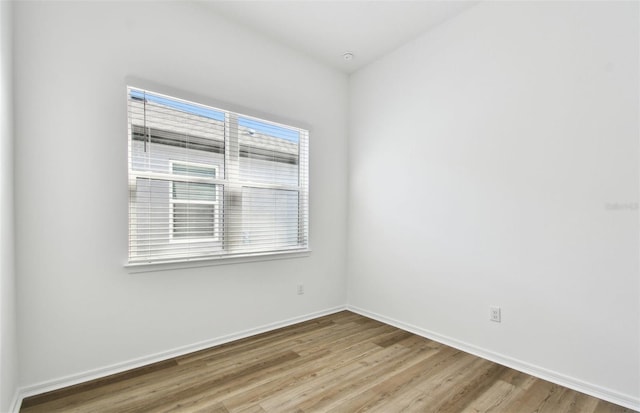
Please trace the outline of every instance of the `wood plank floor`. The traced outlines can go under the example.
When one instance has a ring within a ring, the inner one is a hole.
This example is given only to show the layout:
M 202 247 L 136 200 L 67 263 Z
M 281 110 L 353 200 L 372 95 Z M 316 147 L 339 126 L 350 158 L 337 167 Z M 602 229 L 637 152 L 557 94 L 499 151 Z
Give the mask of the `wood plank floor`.
M 376 321 L 345 311 L 101 379 L 24 399 L 21 413 L 51 412 L 196 412 L 200 413 L 329 412 L 341 413 L 362 412 L 439 412 L 444 413 L 503 412 L 507 413 L 544 412 L 606 413 L 632 411 L 482 359 Z

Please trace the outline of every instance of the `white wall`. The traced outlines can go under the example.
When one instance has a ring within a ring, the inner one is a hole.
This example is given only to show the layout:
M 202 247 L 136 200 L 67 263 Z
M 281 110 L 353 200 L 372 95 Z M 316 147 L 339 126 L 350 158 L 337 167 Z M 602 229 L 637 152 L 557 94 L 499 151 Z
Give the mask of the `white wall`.
M 12 65 L 12 2 L 0 1 L 0 182 L 0 412 L 8 411 L 16 391 L 17 377 L 16 315 L 15 292 L 14 237 L 13 144 Z
M 351 77 L 349 165 L 344 155 L 346 143 L 347 78 L 191 5 L 174 2 L 21 2 L 15 4 L 15 188 L 17 297 L 20 351 L 20 385 L 33 386 L 172 349 L 344 305 L 346 230 L 349 234 L 349 303 L 356 308 L 498 357 L 621 400 L 638 401 L 639 330 L 638 239 L 638 3 L 528 3 L 484 2 Z M 131 274 L 122 267 L 127 255 L 126 120 L 125 80 L 129 76 L 185 93 L 308 124 L 311 130 L 311 258 Z M 15 388 L 13 290 L 12 220 L 11 117 L 10 77 L 5 70 L 12 57 L 3 44 L 2 53 L 2 249 L 1 410 Z M 489 304 L 503 307 L 503 323 L 487 322 Z M 7 2 L 0 2 L 3 36 L 8 33 Z M 305 296 L 295 295 L 297 282 L 305 283 Z M 346 216 L 348 174 L 350 187 L 348 228 Z
M 19 276 L 18 293 L 21 386 L 30 386 L 126 361 L 263 326 L 344 306 L 346 255 L 346 145 L 347 79 L 344 74 L 328 69 L 211 14 L 193 3 L 163 2 L 22 2 L 15 4 L 16 264 Z M 311 127 L 311 256 L 304 258 L 134 274 L 123 268 L 127 255 L 127 182 L 126 77 L 134 77 L 196 96 L 307 125 Z M 305 295 L 296 295 L 296 283 L 305 284 Z
M 640 405 L 640 347 L 638 177 L 639 14 L 637 2 L 484 2 L 353 75 L 350 82 L 348 298 L 352 308 L 407 326 L 489 356 L 615 400 Z M 502 324 L 488 322 L 488 305 L 502 306 Z

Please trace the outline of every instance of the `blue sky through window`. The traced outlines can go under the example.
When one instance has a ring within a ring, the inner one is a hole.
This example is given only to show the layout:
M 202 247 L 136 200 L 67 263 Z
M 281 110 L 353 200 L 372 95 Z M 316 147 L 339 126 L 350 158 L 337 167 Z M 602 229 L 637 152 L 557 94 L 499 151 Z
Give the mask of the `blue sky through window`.
M 132 98 L 145 99 L 149 102 L 157 103 L 186 113 L 204 117 L 224 122 L 225 118 L 225 112 L 195 104 L 150 93 L 135 89 L 130 89 L 130 95 Z M 299 143 L 299 133 L 296 129 L 291 129 L 253 119 L 239 116 L 238 119 L 239 126 L 245 127 L 258 133 L 286 140 L 295 143 Z
M 191 104 L 187 102 L 156 95 L 140 90 L 130 89 L 131 97 L 141 99 L 145 99 L 149 102 L 157 103 L 187 113 L 205 117 L 224 122 L 225 117 L 223 112 L 203 107 L 199 105 Z
M 239 117 L 238 122 L 239 126 L 246 127 L 259 133 L 287 140 L 293 142 L 298 143 L 299 139 L 299 132 L 293 129 L 289 129 L 268 123 L 249 118 Z

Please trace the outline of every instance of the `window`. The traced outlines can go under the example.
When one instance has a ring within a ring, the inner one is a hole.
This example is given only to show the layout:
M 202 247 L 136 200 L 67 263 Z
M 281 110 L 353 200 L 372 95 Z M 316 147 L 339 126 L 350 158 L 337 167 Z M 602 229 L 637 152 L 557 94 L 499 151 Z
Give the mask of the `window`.
M 155 263 L 272 254 L 308 250 L 308 132 L 302 129 L 206 106 L 136 88 L 128 87 L 129 171 L 129 264 Z
M 172 188 L 170 200 L 171 204 L 171 233 L 173 240 L 192 240 L 213 241 L 217 240 L 219 229 L 217 193 L 216 185 L 207 183 L 172 181 Z M 207 177 L 215 179 L 217 167 L 181 162 L 171 161 L 171 168 L 174 175 Z

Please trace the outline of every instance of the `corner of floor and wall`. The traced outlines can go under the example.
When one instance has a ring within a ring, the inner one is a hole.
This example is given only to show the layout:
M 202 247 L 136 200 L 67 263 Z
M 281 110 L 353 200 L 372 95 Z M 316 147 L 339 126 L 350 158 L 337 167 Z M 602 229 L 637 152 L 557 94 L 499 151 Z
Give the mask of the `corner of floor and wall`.
M 482 2 L 350 77 L 348 268 L 350 309 L 560 384 L 638 410 L 640 406 L 639 147 L 639 2 Z M 500 308 L 501 323 L 489 321 L 491 306 Z
M 0 2 L 2 29 L 2 211 L 0 411 L 18 412 L 21 398 L 345 309 L 345 308 L 557 383 L 636 410 L 640 409 L 639 161 L 639 6 L 637 2 L 482 2 L 348 77 L 225 19 L 183 2 L 41 2 Z M 132 274 L 123 266 L 127 251 L 127 161 L 125 85 L 133 77 L 311 125 L 310 194 L 311 255 L 303 258 L 177 269 Z M 489 307 L 500 307 L 501 323 L 489 321 Z

